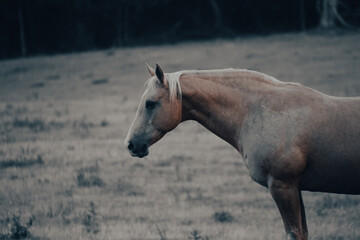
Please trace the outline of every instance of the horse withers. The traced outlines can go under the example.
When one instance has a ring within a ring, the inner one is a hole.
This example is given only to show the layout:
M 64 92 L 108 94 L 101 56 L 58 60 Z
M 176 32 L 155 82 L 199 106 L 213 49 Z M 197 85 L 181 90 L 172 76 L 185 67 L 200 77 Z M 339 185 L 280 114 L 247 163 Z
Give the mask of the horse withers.
M 301 190 L 351 194 L 360 194 L 360 98 L 332 97 L 295 83 L 283 82 L 264 74 L 255 71 L 228 69 L 222 70 L 190 70 L 167 74 L 166 75 L 158 64 L 155 70 L 146 65 L 151 77 L 147 83 L 147 88 L 142 97 L 133 122 L 124 143 L 133 157 L 144 157 L 149 153 L 148 148 L 183 121 L 194 119 L 237 149 L 242 156 L 251 177 L 256 182 L 268 188 L 281 214 L 288 239 L 307 239 L 308 234 L 304 207 Z

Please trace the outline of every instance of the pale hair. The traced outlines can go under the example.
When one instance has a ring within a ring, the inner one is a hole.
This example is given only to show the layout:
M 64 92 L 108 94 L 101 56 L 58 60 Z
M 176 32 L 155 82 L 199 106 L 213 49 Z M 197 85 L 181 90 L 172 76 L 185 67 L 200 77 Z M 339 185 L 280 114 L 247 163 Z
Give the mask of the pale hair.
M 221 74 L 234 72 L 243 73 L 255 73 L 262 77 L 264 81 L 269 81 L 275 83 L 280 83 L 280 81 L 273 77 L 254 71 L 243 69 L 234 69 L 231 68 L 227 69 L 204 70 L 185 70 L 172 73 L 165 73 L 164 76 L 169 88 L 170 101 L 174 101 L 177 98 L 181 99 L 182 95 L 180 80 L 181 75 L 185 73 L 206 73 L 210 74 L 210 78 L 211 78 L 211 74 Z M 147 85 L 147 90 L 151 93 L 156 94 L 157 92 L 156 86 L 156 82 L 159 81 L 156 76 L 152 77 L 146 81 L 145 85 Z
M 180 78 L 184 71 L 178 71 L 180 72 L 168 73 L 164 74 L 165 78 L 165 80 L 167 83 L 169 89 L 170 101 L 174 101 L 177 98 L 181 99 L 182 95 L 181 87 L 180 82 Z M 151 93 L 156 94 L 157 91 L 156 86 L 156 82 L 159 81 L 156 76 L 154 76 L 147 80 L 148 81 L 144 84 L 147 85 L 147 90 Z

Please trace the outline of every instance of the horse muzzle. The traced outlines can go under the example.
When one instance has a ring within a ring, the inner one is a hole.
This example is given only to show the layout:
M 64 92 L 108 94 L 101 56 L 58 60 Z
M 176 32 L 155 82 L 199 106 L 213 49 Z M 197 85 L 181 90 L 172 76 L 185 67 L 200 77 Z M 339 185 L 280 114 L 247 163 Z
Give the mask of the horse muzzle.
M 149 148 L 148 144 L 140 143 L 135 142 L 130 140 L 127 144 L 127 149 L 128 149 L 131 156 L 136 157 L 142 158 L 148 155 L 149 153 L 148 146 Z

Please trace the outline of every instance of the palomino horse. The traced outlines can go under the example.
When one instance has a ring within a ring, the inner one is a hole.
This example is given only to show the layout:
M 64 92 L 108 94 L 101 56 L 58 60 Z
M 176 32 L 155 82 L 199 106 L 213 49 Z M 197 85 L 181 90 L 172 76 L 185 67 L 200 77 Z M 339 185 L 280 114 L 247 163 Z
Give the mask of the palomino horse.
M 147 83 L 147 88 L 141 99 L 137 112 L 126 139 L 125 144 L 132 156 L 143 157 L 149 153 L 148 148 L 180 123 L 187 120 L 195 120 L 236 148 L 242 156 L 251 177 L 254 181 L 268 188 L 280 211 L 288 239 L 307 239 L 308 234 L 301 190 L 351 194 L 360 194 L 360 98 L 332 97 L 295 83 L 281 82 L 272 77 L 254 71 L 229 69 L 225 70 L 193 71 L 184 71 L 168 74 L 164 74 L 160 66 L 156 64 L 156 71 L 147 65 L 151 77 Z

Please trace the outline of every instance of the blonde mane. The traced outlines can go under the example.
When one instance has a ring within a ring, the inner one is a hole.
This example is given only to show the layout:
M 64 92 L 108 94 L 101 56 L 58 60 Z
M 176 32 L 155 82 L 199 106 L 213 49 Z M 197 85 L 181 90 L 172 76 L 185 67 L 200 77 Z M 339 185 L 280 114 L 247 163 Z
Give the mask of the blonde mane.
M 169 89 L 170 101 L 174 101 L 176 98 L 181 99 L 182 97 L 182 92 L 180 82 L 180 78 L 182 74 L 200 74 L 205 73 L 210 74 L 210 79 L 212 74 L 221 74 L 235 72 L 246 74 L 253 74 L 258 76 L 265 81 L 276 83 L 282 83 L 275 78 L 256 71 L 254 71 L 243 69 L 234 69 L 230 68 L 228 69 L 203 70 L 185 70 L 172 73 L 165 73 L 165 78 L 168 84 Z M 156 94 L 157 91 L 156 86 L 156 82 L 159 81 L 156 76 L 149 78 L 145 84 L 147 84 L 147 90 L 152 93 Z

